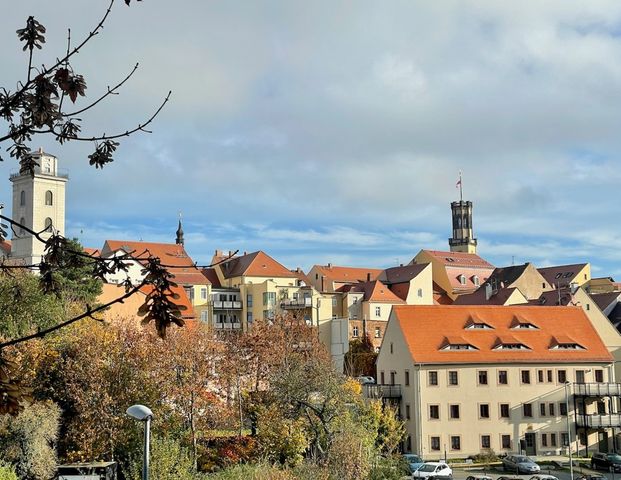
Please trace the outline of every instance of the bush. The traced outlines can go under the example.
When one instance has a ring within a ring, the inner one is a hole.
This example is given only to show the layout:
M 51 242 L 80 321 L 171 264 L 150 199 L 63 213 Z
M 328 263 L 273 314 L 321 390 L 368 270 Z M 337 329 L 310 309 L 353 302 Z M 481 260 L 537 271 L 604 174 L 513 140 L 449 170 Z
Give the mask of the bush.
M 198 459 L 198 470 L 201 472 L 212 472 L 227 467 L 242 463 L 248 463 L 256 458 L 256 442 L 254 438 L 247 436 L 234 436 L 230 437 L 219 437 L 210 439 L 204 442 L 203 450 Z
M 18 478 L 13 467 L 9 464 L 3 461 L 0 461 L 0 480 L 18 480 Z
M 231 466 L 208 476 L 209 480 L 293 480 L 299 478 L 288 470 L 282 470 L 268 464 L 248 464 L 244 465 L 239 465 Z
M 188 452 L 185 448 L 181 447 L 178 441 L 173 439 L 167 439 L 154 436 L 151 443 L 150 460 L 150 478 L 154 480 L 194 480 L 195 474 L 190 456 Z M 129 480 L 140 480 L 142 477 L 142 468 L 143 460 L 142 455 L 134 458 L 129 467 L 129 471 L 126 476 Z

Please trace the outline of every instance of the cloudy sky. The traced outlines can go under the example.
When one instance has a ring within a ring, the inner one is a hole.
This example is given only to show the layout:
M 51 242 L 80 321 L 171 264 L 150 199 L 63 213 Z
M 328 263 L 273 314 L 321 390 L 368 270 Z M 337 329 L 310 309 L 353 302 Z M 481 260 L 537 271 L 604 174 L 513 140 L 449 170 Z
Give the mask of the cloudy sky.
M 617 1 L 340 1 L 270 1 L 146 0 L 127 7 L 118 0 L 104 29 L 74 61 L 74 69 L 85 76 L 91 100 L 125 75 L 137 61 L 141 67 L 120 94 L 83 117 L 85 133 L 125 131 L 147 118 L 171 89 L 171 101 L 152 125 L 153 134 L 137 134 L 123 141 L 114 163 L 99 171 L 88 165 L 89 145 L 59 145 L 46 138 L 35 143 L 57 156 L 71 177 L 67 193 L 67 235 L 79 237 L 86 246 L 101 246 L 106 238 L 173 241 L 179 211 L 183 212 L 187 249 L 197 262 L 208 263 L 215 249 L 263 250 L 291 268 L 323 263 L 381 267 L 408 262 L 421 248 L 448 249 L 451 201 L 458 198 L 455 182 L 463 169 L 464 197 L 474 202 L 479 254 L 498 266 L 530 261 L 540 266 L 590 261 L 595 275 L 621 276 L 618 216 L 621 173 L 621 3 Z M 48 64 L 63 52 L 69 26 L 73 40 L 83 37 L 105 11 L 107 0 L 33 0 L 17 2 L 0 17 L 1 85 L 13 90 L 28 66 L 14 32 L 33 14 L 47 27 L 48 43 L 35 62 Z M 7 159 L 0 166 L 0 178 L 6 178 L 16 165 Z M 0 182 L 0 193 L 10 204 L 10 182 Z

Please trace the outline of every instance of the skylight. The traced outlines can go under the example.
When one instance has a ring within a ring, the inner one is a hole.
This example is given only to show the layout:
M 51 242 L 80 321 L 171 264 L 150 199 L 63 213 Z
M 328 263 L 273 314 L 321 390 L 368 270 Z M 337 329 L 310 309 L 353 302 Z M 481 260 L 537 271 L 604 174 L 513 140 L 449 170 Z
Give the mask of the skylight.
M 549 350 L 585 350 L 585 348 L 579 344 L 575 343 L 561 343 L 551 346 Z
M 447 344 L 440 348 L 440 350 L 447 351 L 455 351 L 460 350 L 458 351 L 471 350 L 477 350 L 479 349 L 474 346 L 466 343 L 467 344 Z
M 501 343 L 499 344 L 492 349 L 494 350 L 531 350 L 529 347 L 521 343 Z

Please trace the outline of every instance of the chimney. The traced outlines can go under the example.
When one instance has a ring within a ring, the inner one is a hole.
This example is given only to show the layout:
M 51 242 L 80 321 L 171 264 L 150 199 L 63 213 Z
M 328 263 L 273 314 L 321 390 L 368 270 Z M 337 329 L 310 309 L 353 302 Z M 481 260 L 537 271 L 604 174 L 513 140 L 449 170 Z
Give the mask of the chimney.
M 485 297 L 486 301 L 489 301 L 492 295 L 492 287 L 490 283 L 486 283 L 485 286 Z
M 398 266 L 402 267 L 405 265 L 402 263 Z
M 371 280 L 371 273 L 369 272 L 367 272 L 367 282 L 370 282 Z
M 328 269 L 331 269 L 332 268 L 332 264 L 330 263 L 327 264 Z
M 321 278 L 321 291 L 324 292 L 325 290 L 325 275 L 322 275 Z

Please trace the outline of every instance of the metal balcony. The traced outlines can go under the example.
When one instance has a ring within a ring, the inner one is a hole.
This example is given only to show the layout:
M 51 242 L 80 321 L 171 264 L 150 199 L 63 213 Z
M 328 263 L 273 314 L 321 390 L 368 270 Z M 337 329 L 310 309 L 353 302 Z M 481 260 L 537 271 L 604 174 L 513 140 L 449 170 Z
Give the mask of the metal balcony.
M 580 396 L 595 396 L 599 397 L 606 396 L 621 396 L 621 383 L 573 383 L 573 394 Z
M 241 310 L 242 308 L 242 302 L 240 301 L 224 301 L 214 300 L 213 302 L 213 306 L 214 310 L 218 309 L 229 310 Z
M 219 322 L 215 322 L 214 327 L 218 330 L 232 330 L 241 329 L 241 323 L 236 322 L 238 323 L 224 322 L 225 323 Z
M 289 309 L 312 308 L 312 299 L 310 298 L 306 297 L 301 299 L 286 299 L 282 301 L 280 305 L 282 309 Z
M 578 415 L 576 419 L 576 423 L 578 427 L 597 429 L 598 428 L 621 427 L 621 414 L 617 413 L 611 413 L 609 414 L 596 414 Z
M 401 394 L 401 385 L 393 385 L 371 384 L 364 384 L 363 387 L 364 397 L 371 399 L 400 399 L 402 395 Z

